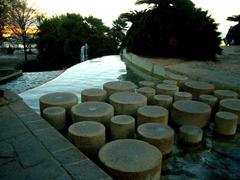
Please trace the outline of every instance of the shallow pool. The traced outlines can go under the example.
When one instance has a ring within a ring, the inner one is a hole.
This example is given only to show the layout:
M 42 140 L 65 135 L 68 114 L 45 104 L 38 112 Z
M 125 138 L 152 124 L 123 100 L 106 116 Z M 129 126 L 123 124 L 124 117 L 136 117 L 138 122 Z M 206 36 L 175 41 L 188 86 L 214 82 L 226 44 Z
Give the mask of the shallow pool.
M 54 92 L 64 91 L 71 92 L 75 94 L 80 98 L 80 94 L 83 89 L 90 88 L 102 88 L 102 86 L 105 82 L 117 80 L 130 80 L 136 83 L 141 79 L 132 71 L 126 67 L 125 63 L 120 59 L 120 56 L 106 56 L 94 59 L 80 63 L 68 69 L 56 78 L 42 85 L 24 92 L 20 93 L 20 95 L 23 99 L 25 103 L 29 105 L 34 111 L 39 112 L 39 103 L 38 101 L 41 96 L 47 93 Z

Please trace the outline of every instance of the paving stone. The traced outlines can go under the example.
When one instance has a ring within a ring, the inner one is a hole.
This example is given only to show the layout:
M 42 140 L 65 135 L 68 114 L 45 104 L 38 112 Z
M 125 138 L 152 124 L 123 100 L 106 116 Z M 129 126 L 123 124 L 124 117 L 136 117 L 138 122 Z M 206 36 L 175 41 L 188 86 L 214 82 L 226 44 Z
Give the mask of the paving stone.
M 62 151 L 58 151 L 54 153 L 53 154 L 54 158 L 60 163 L 64 165 L 67 165 L 79 162 L 83 160 L 86 160 L 87 158 L 82 152 L 75 147 L 73 147 Z
M 20 161 L 21 165 L 25 168 L 36 165 L 50 158 L 50 156 L 48 152 L 42 146 L 32 134 L 28 133 L 21 136 L 17 137 L 16 136 L 16 140 L 13 144 L 15 151 L 16 151 Z
M 48 150 L 49 151 L 52 153 L 66 149 L 74 147 L 69 141 L 60 134 L 59 135 L 58 131 L 53 128 L 46 128 L 48 129 L 44 129 L 37 131 L 32 132 L 37 136 L 37 137 L 44 145 Z
M 74 179 L 88 180 L 105 179 L 111 179 L 108 175 L 91 161 L 89 160 L 83 160 L 85 161 L 80 161 L 79 163 L 71 165 L 63 165 L 66 170 L 71 174 Z
M 18 136 L 27 132 L 27 130 L 25 126 L 21 123 L 11 124 L 11 123 L 8 125 L 3 125 L 3 123 L 1 123 L 0 130 L 0 141 L 4 140 L 9 138 Z
M 28 114 L 32 114 L 33 110 L 21 101 L 16 101 L 18 102 L 11 103 L 9 106 L 11 109 L 18 117 L 25 116 Z
M 48 128 L 53 128 L 47 121 L 43 119 L 39 119 L 39 120 L 27 122 L 26 125 L 27 127 L 31 129 L 31 131 L 38 131 Z
M 39 115 L 33 112 L 30 114 L 25 115 L 27 116 L 21 116 L 20 119 L 25 123 L 29 123 L 35 121 L 43 120 Z
M 26 169 L 26 171 L 28 175 L 28 179 L 40 180 L 44 180 L 49 179 L 49 180 L 54 179 L 72 179 L 60 165 L 56 164 L 56 162 L 52 160 L 47 160 L 33 167 Z
M 7 162 L 15 160 L 15 156 L 14 149 L 10 143 L 2 142 L 0 144 L 1 149 L 0 147 L 0 168 L 1 166 L 1 165 L 7 163 Z
M 9 180 L 18 179 L 18 180 L 22 179 L 26 179 L 27 174 L 25 173 L 24 173 L 23 169 L 20 164 L 16 161 L 12 161 L 12 162 L 7 163 L 0 166 L 0 179 L 2 180 L 4 179 Z

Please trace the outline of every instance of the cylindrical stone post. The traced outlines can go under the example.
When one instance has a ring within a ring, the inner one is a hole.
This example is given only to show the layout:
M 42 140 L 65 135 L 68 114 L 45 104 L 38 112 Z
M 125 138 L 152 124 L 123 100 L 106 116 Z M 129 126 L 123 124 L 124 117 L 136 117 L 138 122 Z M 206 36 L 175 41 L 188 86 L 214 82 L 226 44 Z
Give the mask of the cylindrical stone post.
M 85 102 L 80 104 L 78 104 L 72 107 L 72 116 L 73 122 L 88 121 L 96 121 L 101 123 L 105 125 L 107 129 L 108 130 L 110 126 L 110 120 L 114 114 L 114 110 L 112 106 L 111 105 L 104 102 L 90 101 L 89 102 Z
M 161 175 L 162 154 L 157 148 L 150 144 L 145 142 L 133 139 L 119 139 L 121 140 L 116 140 L 106 144 L 100 149 L 99 154 L 99 160 L 103 165 L 104 169 L 113 179 L 118 180 L 131 180 L 135 179 L 142 180 L 148 179 L 155 180 L 159 180 Z
M 140 81 L 139 83 L 139 87 L 146 87 L 155 88 L 155 83 L 151 81 Z
M 86 89 L 81 92 L 81 102 L 94 101 L 102 101 L 102 102 L 106 101 L 107 96 L 107 92 L 105 90 L 97 88 L 89 88 L 91 89 Z
M 238 99 L 223 99 L 225 100 L 221 100 L 219 104 L 219 111 L 224 111 L 231 112 L 237 115 L 238 117 L 238 126 L 240 123 L 240 100 Z
M 176 74 L 169 74 L 168 77 L 169 79 L 177 81 L 177 84 L 181 89 L 182 87 L 186 81 L 188 81 L 189 78 L 187 76 Z
M 160 106 L 142 106 L 144 107 L 140 107 L 137 112 L 138 112 L 137 124 L 138 126 L 142 124 L 147 123 L 155 122 L 167 124 L 168 122 L 168 114 L 169 116 L 168 110 Z
M 103 89 L 107 91 L 107 97 L 109 98 L 112 94 L 120 92 L 134 92 L 136 87 L 137 86 L 133 83 L 129 81 L 113 81 L 109 82 L 103 84 Z
M 204 94 L 212 94 L 214 90 L 215 86 L 211 84 L 206 82 L 196 81 L 189 81 L 184 83 L 184 87 L 183 87 L 185 91 L 189 92 L 193 95 L 193 99 L 198 101 L 199 95 Z
M 176 124 L 180 126 L 183 125 L 193 125 L 202 128 L 208 125 L 210 119 L 211 111 L 211 107 L 208 105 L 204 103 L 196 101 L 188 100 L 184 100 L 180 101 L 177 101 L 173 103 L 171 115 L 171 120 Z
M 177 92 L 174 94 L 174 101 L 185 100 L 192 100 L 192 94 L 188 92 L 179 92 L 181 91 Z
M 58 130 L 64 130 L 66 126 L 66 115 L 65 108 L 59 107 L 48 107 L 43 110 L 43 118 L 47 120 L 50 124 Z
M 168 95 L 155 95 L 153 98 L 153 104 L 159 106 L 161 106 L 169 110 L 172 105 L 173 99 L 173 97 Z
M 88 155 L 97 155 L 99 149 L 104 145 L 106 140 L 105 133 L 105 129 L 104 125 L 98 122 L 92 121 L 81 121 L 83 122 L 78 122 L 73 124 L 70 126 L 68 131 L 70 140 L 83 152 Z
M 174 96 L 175 93 L 179 91 L 179 87 L 175 85 L 169 84 L 158 84 L 156 87 L 156 93 L 158 94 L 165 95 Z
M 200 144 L 202 140 L 203 136 L 203 132 L 202 129 L 196 126 L 190 125 L 182 125 L 179 129 L 179 137 L 182 142 L 186 145 L 195 146 Z
M 161 81 L 165 84 L 177 85 L 179 83 L 177 81 L 169 79 L 168 79 Z
M 155 95 L 156 94 L 156 90 L 150 87 L 142 87 L 136 90 L 136 91 L 141 94 L 147 97 L 147 104 L 152 105 L 153 103 L 153 98 Z
M 134 138 L 135 130 L 135 120 L 132 116 L 126 115 L 118 115 L 113 117 L 112 116 L 110 125 L 111 135 L 112 139 L 129 139 Z
M 134 117 L 134 118 L 137 117 L 137 109 L 140 107 L 147 105 L 147 98 L 144 96 L 138 93 L 128 92 L 122 92 L 118 93 L 115 93 L 109 97 L 110 103 L 114 108 L 115 114 L 116 115 L 130 115 Z
M 236 134 L 237 127 L 238 121 L 238 117 L 237 115 L 230 112 L 226 112 L 220 111 L 222 112 L 217 112 L 215 118 L 215 132 L 221 135 L 227 136 L 231 136 Z
M 146 123 L 141 125 L 137 128 L 138 138 L 139 139 L 145 141 L 155 146 L 162 152 L 163 156 L 165 156 L 171 153 L 174 141 L 174 130 L 169 126 L 165 124 L 159 123 Z
M 218 98 L 219 102 L 224 99 L 237 99 L 239 97 L 238 93 L 234 92 L 236 91 L 228 90 L 215 90 L 214 92 L 214 96 L 216 96 Z

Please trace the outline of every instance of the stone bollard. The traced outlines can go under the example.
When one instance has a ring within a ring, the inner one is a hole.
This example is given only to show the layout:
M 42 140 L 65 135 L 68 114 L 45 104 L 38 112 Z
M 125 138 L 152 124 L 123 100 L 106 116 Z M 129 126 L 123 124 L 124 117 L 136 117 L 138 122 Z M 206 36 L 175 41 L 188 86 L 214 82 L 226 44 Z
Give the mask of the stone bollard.
M 138 126 L 142 124 L 147 123 L 154 122 L 167 124 L 168 122 L 168 114 L 169 116 L 168 110 L 160 106 L 142 106 L 144 107 L 140 107 L 137 112 L 138 114 L 137 120 L 137 124 Z
M 59 107 L 48 107 L 43 110 L 43 118 L 47 120 L 52 126 L 58 130 L 64 130 L 66 127 L 66 115 L 65 108 Z
M 176 124 L 180 126 L 183 125 L 193 125 L 202 128 L 208 125 L 210 119 L 211 111 L 211 107 L 208 105 L 204 103 L 196 101 L 188 100 L 184 100 L 180 101 L 177 101 L 173 103 L 171 114 L 171 120 Z
M 221 100 L 219 104 L 219 111 L 224 111 L 231 112 L 237 115 L 238 117 L 238 126 L 240 123 L 240 100 L 238 99 L 223 99 L 225 100 Z
M 169 79 L 168 79 L 161 81 L 165 84 L 177 85 L 179 83 L 177 81 Z
M 104 169 L 113 179 L 118 180 L 131 180 L 135 179 L 144 180 L 144 179 L 159 180 L 161 175 L 162 154 L 157 148 L 150 144 L 145 142 L 133 139 L 122 139 L 120 140 L 116 140 L 106 144 L 100 149 L 99 154 L 99 159 L 102 164 Z
M 185 82 L 184 85 L 183 89 L 188 92 L 189 92 L 193 95 L 193 99 L 198 101 L 199 95 L 204 94 L 212 94 L 214 90 L 215 86 L 206 82 L 196 81 L 187 81 L 189 82 Z
M 112 139 L 129 139 L 134 138 L 135 132 L 135 120 L 132 116 L 126 115 L 116 115 L 118 116 L 113 116 L 111 119 L 110 127 L 111 135 Z
M 115 114 L 116 115 L 130 115 L 134 117 L 134 118 L 137 117 L 137 109 L 140 107 L 147 105 L 147 98 L 144 96 L 138 93 L 128 92 L 122 92 L 118 93 L 115 93 L 109 97 L 110 103 L 114 108 Z
M 169 84 L 158 84 L 156 87 L 156 93 L 158 94 L 165 95 L 174 96 L 175 93 L 179 91 L 179 87 L 175 85 Z
M 146 87 L 155 88 L 155 83 L 151 81 L 140 81 L 139 83 L 139 87 Z
M 176 92 L 174 95 L 174 101 L 185 100 L 192 100 L 192 94 L 187 92 Z
M 133 83 L 129 81 L 113 81 L 109 82 L 103 84 L 103 89 L 107 91 L 107 98 L 109 98 L 112 94 L 120 92 L 134 92 L 136 87 L 137 86 Z
M 236 114 L 228 112 L 226 112 L 220 111 L 222 112 L 217 112 L 215 118 L 215 132 L 218 134 L 226 136 L 231 136 L 236 134 L 237 127 L 238 121 L 238 116 Z
M 141 94 L 147 97 L 147 104 L 152 105 L 153 103 L 153 97 L 155 96 L 156 92 L 156 90 L 152 88 L 148 87 L 142 87 L 136 90 L 136 91 Z
M 165 157 L 169 154 L 171 153 L 174 141 L 174 130 L 169 126 L 165 124 L 159 123 L 146 123 L 141 125 L 137 128 L 138 138 L 139 139 L 145 141 L 157 147 L 162 153 Z
M 202 129 L 196 126 L 190 125 L 182 125 L 179 129 L 179 137 L 182 143 L 187 146 L 196 146 L 200 144 L 202 140 L 203 136 L 203 132 Z
M 173 97 L 168 95 L 155 95 L 153 98 L 153 104 L 159 106 L 161 106 L 169 110 L 172 105 L 173 99 Z
M 104 124 L 107 129 L 108 130 L 109 130 L 110 124 L 110 120 L 114 114 L 114 110 L 112 106 L 111 105 L 104 102 L 90 101 L 91 102 L 86 102 L 73 106 L 71 112 L 72 110 L 72 116 L 73 122 L 88 121 L 96 121 L 101 123 Z
M 167 76 L 169 77 L 168 78 L 172 80 L 177 81 L 177 85 L 181 88 L 182 88 L 185 82 L 188 81 L 189 78 L 187 76 L 176 74 L 171 74 Z
M 219 102 L 224 99 L 237 99 L 239 95 L 237 95 L 239 94 L 231 90 L 215 90 L 214 92 L 214 96 L 216 96 L 218 98 Z
M 88 155 L 97 155 L 99 149 L 104 145 L 106 140 L 105 133 L 105 129 L 104 125 L 98 122 L 92 121 L 81 121 L 83 122 L 78 122 L 71 125 L 68 130 L 70 139 L 76 147 L 77 147 L 83 152 Z
M 97 88 L 89 88 L 91 89 L 86 89 L 81 92 L 81 102 L 94 101 L 102 101 L 102 102 L 106 101 L 107 97 L 107 92 L 105 90 Z
M 78 102 L 78 97 L 72 93 L 64 92 L 57 92 L 53 93 L 49 93 L 44 95 L 40 97 L 39 101 L 40 105 L 40 112 L 41 116 L 43 114 L 43 110 L 48 107 L 56 106 L 65 108 L 66 112 L 66 118 L 67 124 L 71 124 L 72 123 L 71 114 L 71 110 L 72 106 L 76 105 Z

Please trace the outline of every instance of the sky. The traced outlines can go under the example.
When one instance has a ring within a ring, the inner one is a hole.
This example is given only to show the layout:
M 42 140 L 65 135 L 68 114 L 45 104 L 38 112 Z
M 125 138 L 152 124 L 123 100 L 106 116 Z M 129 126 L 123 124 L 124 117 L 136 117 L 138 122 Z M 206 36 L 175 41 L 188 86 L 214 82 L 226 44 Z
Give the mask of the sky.
M 128 12 L 131 10 L 140 10 L 145 8 L 146 6 L 135 5 L 136 0 L 28 0 L 29 4 L 34 4 L 34 6 L 38 8 L 42 11 L 46 13 L 47 16 L 58 15 L 67 13 L 77 13 L 83 16 L 87 16 L 91 15 L 98 18 L 102 19 L 106 26 L 111 27 L 112 21 L 116 19 L 122 13 Z M 240 14 L 240 0 L 192 0 L 193 3 L 195 3 L 196 7 L 200 7 L 204 10 L 208 10 L 210 15 L 212 16 L 219 25 L 219 32 L 221 32 L 224 38 L 230 26 L 237 24 L 232 22 L 226 21 L 226 18 L 233 15 Z

